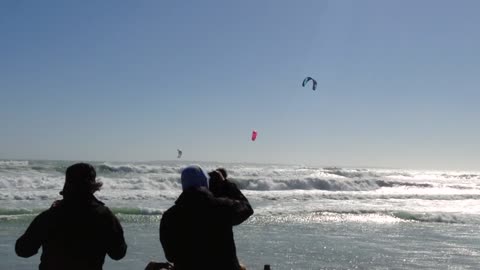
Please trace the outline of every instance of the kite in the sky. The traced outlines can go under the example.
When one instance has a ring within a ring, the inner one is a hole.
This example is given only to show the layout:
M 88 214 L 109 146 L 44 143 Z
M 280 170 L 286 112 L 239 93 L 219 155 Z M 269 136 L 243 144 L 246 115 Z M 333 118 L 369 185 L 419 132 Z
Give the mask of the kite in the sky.
M 252 132 L 251 139 L 253 141 L 255 141 L 257 137 L 257 133 L 258 135 L 257 131 L 253 130 Z
M 313 85 L 312 86 L 312 90 L 316 90 L 317 84 L 316 80 L 310 77 L 306 77 L 303 81 L 302 86 L 305 87 L 308 82 L 311 81 L 312 81 Z
M 182 154 L 182 150 L 178 149 L 177 150 L 178 154 L 177 158 L 181 158 Z

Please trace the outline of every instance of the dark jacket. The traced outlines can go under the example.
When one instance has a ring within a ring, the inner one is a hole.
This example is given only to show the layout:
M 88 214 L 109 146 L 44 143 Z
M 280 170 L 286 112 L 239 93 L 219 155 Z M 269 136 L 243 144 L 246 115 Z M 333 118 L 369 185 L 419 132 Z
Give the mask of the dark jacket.
M 236 249 L 233 235 L 232 226 L 240 224 L 253 214 L 253 210 L 248 201 L 233 183 L 226 182 L 221 194 L 215 194 L 223 197 L 216 197 L 206 188 L 189 189 L 183 192 L 172 207 L 163 214 L 160 225 L 160 238 L 167 260 L 174 263 L 176 269 L 184 270 L 188 269 L 239 270 L 240 266 L 236 255 Z
M 32 222 L 25 233 L 16 241 L 15 250 L 18 256 L 27 257 L 35 255 L 42 246 L 40 270 L 74 270 L 78 269 L 101 270 L 107 253 L 113 260 L 119 260 L 125 256 L 127 247 L 123 234 L 123 230 L 118 220 L 111 211 L 93 196 L 80 200 L 63 200 L 56 203 L 49 209 L 38 215 Z

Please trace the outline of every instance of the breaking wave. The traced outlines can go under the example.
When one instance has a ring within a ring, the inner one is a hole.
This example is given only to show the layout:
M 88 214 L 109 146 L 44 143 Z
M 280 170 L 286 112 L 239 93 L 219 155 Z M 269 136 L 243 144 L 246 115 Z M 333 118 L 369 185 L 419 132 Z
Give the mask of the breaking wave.
M 202 167 L 208 171 L 220 167 L 228 169 L 229 179 L 237 184 L 244 192 L 255 208 L 255 214 L 251 222 L 347 222 L 399 222 L 480 223 L 480 207 L 480 172 L 350 168 L 279 165 L 200 163 Z M 135 222 L 157 220 L 168 206 L 172 204 L 181 192 L 180 172 L 187 163 L 173 162 L 116 163 L 112 162 L 91 162 L 96 167 L 98 179 L 104 183 L 102 190 L 96 193 L 98 198 L 103 201 L 124 220 Z M 37 208 L 48 208 L 53 200 L 61 199 L 59 192 L 63 186 L 65 169 L 74 162 L 66 161 L 4 161 L 0 162 L 0 220 L 30 219 L 41 211 Z

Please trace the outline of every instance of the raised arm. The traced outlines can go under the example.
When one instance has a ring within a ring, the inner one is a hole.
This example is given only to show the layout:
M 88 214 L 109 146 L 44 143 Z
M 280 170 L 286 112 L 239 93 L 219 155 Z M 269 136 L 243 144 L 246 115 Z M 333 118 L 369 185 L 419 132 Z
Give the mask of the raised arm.
M 223 212 L 231 216 L 232 225 L 239 225 L 251 216 L 254 212 L 248 200 L 233 182 L 225 180 L 222 184 L 221 192 L 216 193 L 218 203 L 221 207 Z

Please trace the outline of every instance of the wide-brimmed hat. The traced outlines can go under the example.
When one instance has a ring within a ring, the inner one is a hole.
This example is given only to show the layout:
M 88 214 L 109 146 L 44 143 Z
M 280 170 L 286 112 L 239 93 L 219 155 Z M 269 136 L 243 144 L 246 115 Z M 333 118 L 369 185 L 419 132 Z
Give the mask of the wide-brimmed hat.
M 93 193 L 98 190 L 99 190 L 103 183 L 96 180 L 96 173 L 95 169 L 92 165 L 85 163 L 78 163 L 68 167 L 66 171 L 65 182 L 63 189 L 60 193 L 62 195 L 74 193 Z

